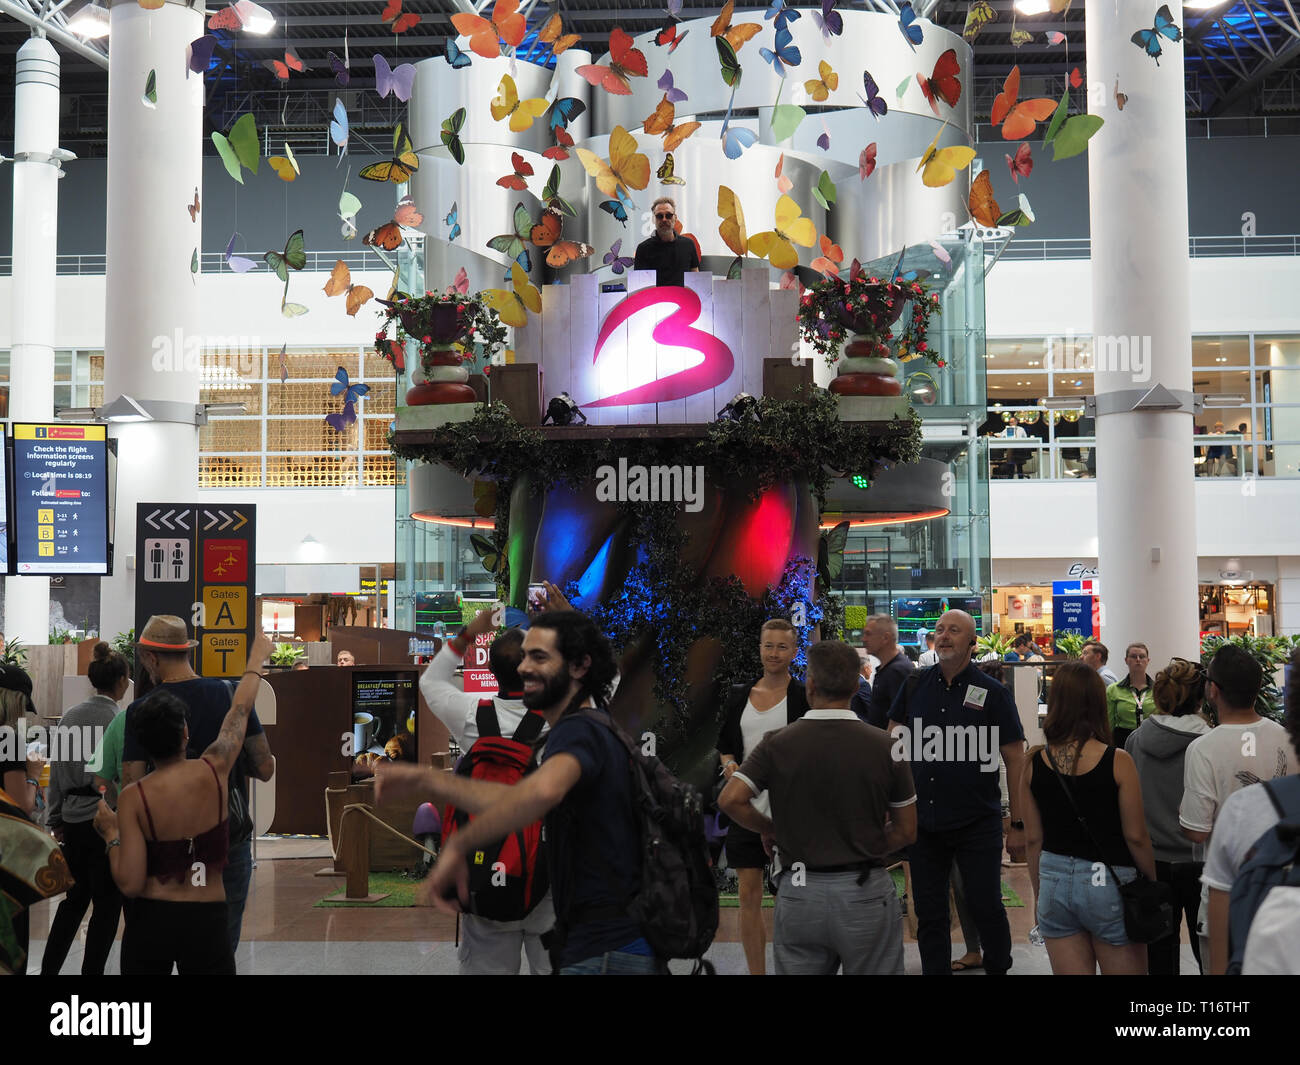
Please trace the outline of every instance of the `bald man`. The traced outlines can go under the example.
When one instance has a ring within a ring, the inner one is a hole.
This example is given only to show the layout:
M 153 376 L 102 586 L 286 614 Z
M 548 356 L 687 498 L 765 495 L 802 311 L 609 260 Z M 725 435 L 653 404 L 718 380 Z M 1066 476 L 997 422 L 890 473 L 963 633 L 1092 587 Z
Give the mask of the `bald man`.
M 1008 920 L 1001 899 L 1001 864 L 1003 845 L 999 758 L 1006 763 L 1011 805 L 1011 827 L 1006 843 L 1013 851 L 1024 847 L 1018 788 L 1024 760 L 1024 737 L 1015 705 L 1009 690 L 971 664 L 977 635 L 974 619 L 964 611 L 954 610 L 942 614 L 934 630 L 938 666 L 917 673 L 902 687 L 890 711 L 895 757 L 909 760 L 918 795 L 918 840 L 908 849 L 918 922 L 918 941 L 924 974 L 950 974 L 952 949 L 949 916 L 949 879 L 954 860 L 960 872 L 969 909 L 983 944 L 985 970 L 991 974 L 1005 974 L 1011 966 L 1011 940 Z

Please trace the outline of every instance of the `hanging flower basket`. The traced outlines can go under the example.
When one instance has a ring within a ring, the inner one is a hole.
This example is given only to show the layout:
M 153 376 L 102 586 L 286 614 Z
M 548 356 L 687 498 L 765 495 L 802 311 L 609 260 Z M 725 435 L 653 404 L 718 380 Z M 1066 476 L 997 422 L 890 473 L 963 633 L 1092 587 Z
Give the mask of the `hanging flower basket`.
M 427 292 L 422 298 L 400 294 L 393 301 L 378 301 L 385 307 L 383 328 L 376 334 L 375 349 L 381 356 L 395 362 L 394 343 L 399 350 L 409 340 L 415 341 L 420 351 L 419 367 L 412 369 L 412 387 L 406 392 L 405 405 L 410 406 L 476 402 L 474 390 L 467 384 L 469 373 L 464 364 L 473 360 L 480 349 L 488 359 L 505 345 L 506 331 L 495 312 L 478 298 L 453 292 Z M 390 336 L 390 328 L 395 325 L 395 338 Z

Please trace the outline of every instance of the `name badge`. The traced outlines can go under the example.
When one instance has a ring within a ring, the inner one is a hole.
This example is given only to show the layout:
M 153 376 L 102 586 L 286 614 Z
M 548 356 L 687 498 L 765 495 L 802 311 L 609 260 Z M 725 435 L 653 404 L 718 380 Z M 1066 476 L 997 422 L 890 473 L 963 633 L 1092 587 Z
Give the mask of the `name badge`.
M 963 702 L 963 706 L 973 709 L 978 710 L 982 709 L 989 690 L 972 685 L 968 685 Z

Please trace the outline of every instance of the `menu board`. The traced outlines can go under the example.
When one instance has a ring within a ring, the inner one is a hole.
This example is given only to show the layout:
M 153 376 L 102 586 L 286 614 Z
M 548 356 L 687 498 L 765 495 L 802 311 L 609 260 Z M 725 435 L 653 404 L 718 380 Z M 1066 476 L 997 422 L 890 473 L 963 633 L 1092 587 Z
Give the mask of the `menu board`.
M 416 753 L 415 740 L 415 726 L 418 713 L 417 672 L 373 672 L 354 670 L 352 674 L 354 749 L 357 754 L 369 751 L 384 754 L 395 760 L 414 761 Z
M 107 434 L 105 425 L 49 424 L 13 424 L 13 453 L 15 573 L 22 575 L 109 574 L 108 515 Z

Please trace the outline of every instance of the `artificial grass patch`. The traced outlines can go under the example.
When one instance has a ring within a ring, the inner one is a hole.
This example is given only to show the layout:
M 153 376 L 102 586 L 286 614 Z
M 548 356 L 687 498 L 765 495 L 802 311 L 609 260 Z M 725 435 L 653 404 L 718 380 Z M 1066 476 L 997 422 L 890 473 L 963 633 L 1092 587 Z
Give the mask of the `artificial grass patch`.
M 412 879 L 399 872 L 370 872 L 369 877 L 369 893 L 374 894 L 386 894 L 387 897 L 372 903 L 350 900 L 345 897 L 345 888 L 317 902 L 314 907 L 401 908 L 416 907 L 415 894 L 420 881 Z

